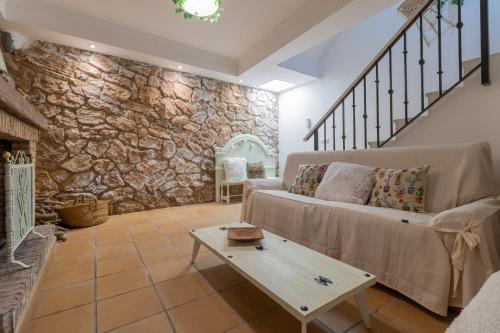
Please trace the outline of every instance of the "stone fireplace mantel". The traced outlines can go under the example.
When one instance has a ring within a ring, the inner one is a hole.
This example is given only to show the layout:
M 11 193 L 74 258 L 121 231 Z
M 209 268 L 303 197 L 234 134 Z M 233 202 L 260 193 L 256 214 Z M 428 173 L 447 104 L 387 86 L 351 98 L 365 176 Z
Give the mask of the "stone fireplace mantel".
M 29 235 L 16 250 L 16 256 L 32 266 L 26 269 L 21 268 L 17 265 L 9 263 L 4 256 L 5 251 L 0 251 L 0 299 L 0 332 L 14 333 L 20 322 L 33 290 L 46 262 L 48 254 L 54 243 L 54 226 L 41 226 L 36 231 L 44 230 L 48 238 L 41 238 Z M 6 72 L 0 72 L 0 152 L 9 151 L 15 155 L 19 150 L 31 155 L 32 161 L 36 160 L 36 144 L 39 138 L 39 130 L 47 130 L 48 124 L 46 118 L 17 91 L 13 80 Z M 0 161 L 0 249 L 4 245 L 6 237 L 5 232 L 5 196 L 4 179 L 5 173 L 4 162 Z
M 38 130 L 47 130 L 48 123 L 46 118 L 39 112 L 15 89 L 15 85 L 13 79 L 8 74 L 2 73 L 0 77 L 0 131 L 2 138 L 15 140 L 28 141 L 38 141 Z
M 36 144 L 39 138 L 39 131 L 48 129 L 48 120 L 16 90 L 14 80 L 6 72 L 0 72 L 0 152 L 6 150 L 14 154 L 19 151 L 23 151 L 31 156 L 32 160 L 36 161 Z M 4 191 L 3 187 L 4 169 L 3 163 L 0 163 L 0 248 L 3 244 L 5 239 L 5 228 Z

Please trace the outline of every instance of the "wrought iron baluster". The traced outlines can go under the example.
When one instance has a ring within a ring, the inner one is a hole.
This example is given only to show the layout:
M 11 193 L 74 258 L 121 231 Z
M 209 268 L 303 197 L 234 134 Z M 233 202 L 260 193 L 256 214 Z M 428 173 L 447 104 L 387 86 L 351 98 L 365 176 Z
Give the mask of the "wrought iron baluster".
M 346 141 L 345 128 L 345 100 L 343 100 L 342 103 L 342 134 L 343 146 L 343 150 L 346 150 L 346 144 L 345 139 Z
M 389 88 L 388 93 L 390 98 L 389 103 L 390 103 L 389 107 L 390 111 L 390 136 L 392 137 L 394 132 L 393 129 L 393 92 L 394 94 L 393 85 L 393 75 L 392 62 L 393 64 L 392 57 L 392 48 L 390 48 L 389 51 Z
M 353 121 L 353 148 L 354 150 L 357 149 L 356 142 L 356 103 L 355 92 L 355 88 L 353 88 L 352 96 L 353 94 L 352 101 Z
M 407 57 L 408 53 L 407 44 L 407 33 L 405 32 L 403 36 L 404 45 L 404 49 L 403 53 L 404 57 L 404 83 L 405 97 L 404 101 L 405 115 L 405 124 L 409 123 L 408 122 L 408 103 L 409 105 L 408 96 L 408 78 Z
M 377 140 L 377 148 L 379 147 L 380 143 L 380 113 L 379 115 L 380 109 L 380 101 L 379 92 L 380 88 L 379 86 L 380 82 L 379 77 L 379 65 L 377 61 L 376 66 L 376 81 L 375 79 L 376 87 L 376 120 Z
M 458 33 L 458 53 L 459 75 L 460 81 L 463 77 L 463 60 L 462 39 L 462 30 L 464 25 L 462 21 L 462 5 L 461 1 L 458 1 L 457 4 L 458 18 L 457 22 L 458 21 L 456 25 Z
M 336 148 L 336 122 L 335 111 L 332 115 L 332 120 L 333 124 L 332 125 L 333 143 L 333 149 L 335 152 Z
M 324 141 L 323 143 L 324 149 L 326 152 L 327 148 L 327 133 L 326 120 L 323 124 L 323 128 L 324 136 L 323 141 Z
M 364 100 L 364 112 L 363 116 L 364 126 L 364 148 L 366 149 L 368 148 L 367 135 L 367 96 L 366 79 L 366 75 L 363 79 Z
M 421 111 L 422 113 L 425 108 L 425 91 L 424 84 L 425 86 L 424 79 L 424 67 L 425 63 L 424 54 L 424 44 L 423 23 L 423 15 L 424 14 L 420 13 L 419 17 L 419 21 L 420 47 L 420 56 L 419 63 L 420 67 L 421 95 Z
M 438 37 L 438 67 L 439 89 L 439 96 L 443 96 L 443 82 L 442 53 L 442 17 L 441 13 L 442 9 L 442 4 L 440 0 L 438 0 L 437 3 L 437 9 L 438 13 L 436 19 L 437 17 L 438 33 L 437 31 Z
M 314 151 L 318 151 L 319 149 L 319 134 L 317 128 L 314 132 Z
M 490 55 L 489 32 L 489 17 L 488 0 L 480 0 L 480 16 L 481 46 L 481 78 L 482 84 L 486 86 L 491 85 L 490 66 Z

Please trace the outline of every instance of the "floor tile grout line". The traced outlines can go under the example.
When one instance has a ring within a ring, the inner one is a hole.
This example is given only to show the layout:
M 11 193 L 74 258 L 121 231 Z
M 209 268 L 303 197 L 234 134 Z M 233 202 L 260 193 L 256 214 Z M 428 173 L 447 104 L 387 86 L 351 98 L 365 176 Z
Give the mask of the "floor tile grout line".
M 42 294 L 44 294 L 55 290 L 56 289 L 64 288 L 72 286 L 85 282 L 91 281 L 95 278 L 90 278 L 88 279 L 80 280 L 72 283 L 56 286 L 39 290 L 37 293 L 39 292 Z
M 215 294 L 219 294 L 223 292 L 227 291 L 231 289 L 242 285 L 248 282 L 243 282 L 236 285 L 220 290 L 213 289 L 214 291 L 208 294 L 198 298 L 190 300 L 184 303 L 176 305 L 167 309 L 167 311 L 172 311 L 170 310 L 176 309 L 182 306 L 201 300 L 214 295 Z M 183 277 L 187 276 L 195 273 L 191 273 L 180 276 L 178 276 L 174 278 L 157 283 L 157 285 L 160 284 L 182 278 Z M 198 273 L 203 276 L 198 270 L 197 273 Z
M 135 247 L 138 252 L 139 259 L 140 259 L 143 265 L 147 275 L 152 285 L 154 291 L 160 302 L 162 308 L 172 329 L 173 333 L 177 332 L 175 328 L 174 324 L 166 308 L 153 280 L 147 267 L 142 256 L 142 255 L 138 249 L 137 244 L 133 243 Z M 130 231 L 126 225 L 126 229 L 130 237 Z
M 76 305 L 53 312 L 37 317 L 32 317 L 31 316 L 30 321 L 33 321 L 43 319 L 54 315 L 59 314 L 63 312 L 76 309 L 82 307 L 87 306 L 91 304 L 94 304 L 94 301 L 89 301 L 91 302 L 88 302 Z
M 105 297 L 100 299 L 96 299 L 97 302 L 101 302 L 113 298 L 127 294 L 137 291 L 141 290 L 146 289 L 152 286 L 153 285 L 149 285 L 141 287 L 135 289 L 124 291 L 126 292 L 121 292 L 117 294 L 110 296 Z
M 123 328 L 129 325 L 134 324 L 139 322 L 150 318 L 156 316 L 160 314 L 164 314 L 166 312 L 164 311 L 159 311 L 159 312 L 152 314 L 140 319 L 134 320 L 130 322 L 125 323 L 125 324 L 114 327 L 108 330 L 106 330 L 100 333 L 110 333 L 121 328 Z
M 374 311 L 371 315 L 376 314 L 377 314 L 381 317 L 385 318 L 385 319 L 390 321 L 393 325 L 396 325 L 395 329 L 397 329 L 401 328 L 399 324 L 394 322 L 392 319 L 382 314 L 380 311 L 384 308 L 397 301 L 398 299 L 397 297 L 393 296 L 392 297 L 392 298 L 387 302 L 383 305 Z M 412 330 L 411 332 L 406 332 L 409 333 L 416 333 Z

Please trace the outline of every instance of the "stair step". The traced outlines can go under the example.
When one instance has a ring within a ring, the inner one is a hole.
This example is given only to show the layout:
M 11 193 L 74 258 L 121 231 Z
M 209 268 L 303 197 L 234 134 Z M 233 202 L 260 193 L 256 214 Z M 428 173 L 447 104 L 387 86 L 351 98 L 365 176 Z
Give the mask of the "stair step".
M 428 105 L 432 103 L 438 99 L 439 97 L 439 92 L 435 91 L 435 92 L 426 93 L 425 96 L 426 96 L 428 101 Z
M 394 130 L 395 132 L 399 130 L 404 126 L 405 126 L 405 119 L 396 119 L 393 121 L 394 125 Z
M 463 74 L 465 75 L 468 73 L 475 67 L 479 64 L 480 64 L 481 60 L 480 58 L 478 58 L 469 60 L 463 62 Z

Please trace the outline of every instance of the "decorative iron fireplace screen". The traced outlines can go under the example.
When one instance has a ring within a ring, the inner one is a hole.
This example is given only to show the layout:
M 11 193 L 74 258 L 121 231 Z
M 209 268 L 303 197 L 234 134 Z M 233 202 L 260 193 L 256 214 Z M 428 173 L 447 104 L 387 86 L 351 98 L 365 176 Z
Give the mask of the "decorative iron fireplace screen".
M 33 231 L 35 226 L 35 173 L 34 166 L 30 158 L 23 152 L 19 152 L 14 156 L 5 151 L 2 155 L 5 161 L 5 199 L 6 223 L 7 255 L 9 261 L 20 265 L 26 268 L 30 266 L 16 260 L 13 253 L 31 231 L 40 236 L 45 237 Z

